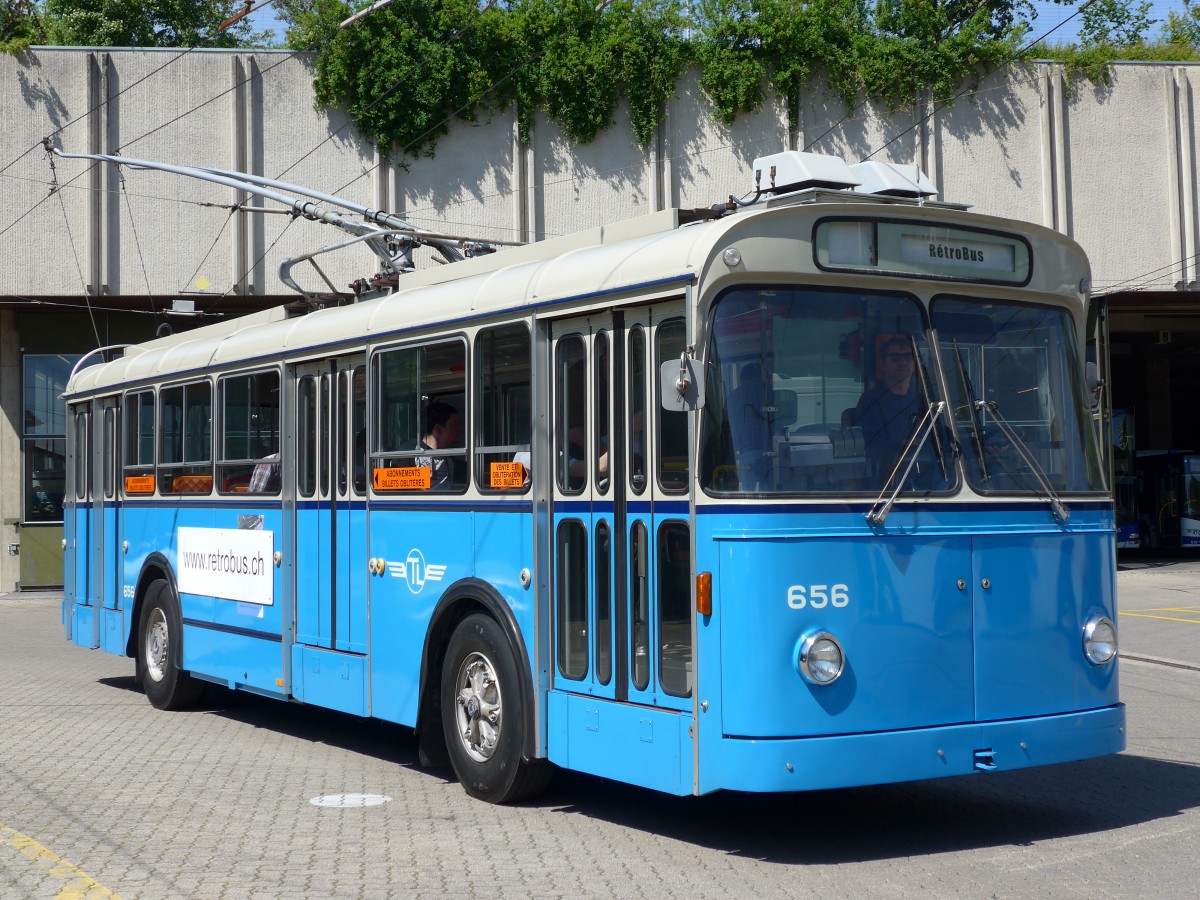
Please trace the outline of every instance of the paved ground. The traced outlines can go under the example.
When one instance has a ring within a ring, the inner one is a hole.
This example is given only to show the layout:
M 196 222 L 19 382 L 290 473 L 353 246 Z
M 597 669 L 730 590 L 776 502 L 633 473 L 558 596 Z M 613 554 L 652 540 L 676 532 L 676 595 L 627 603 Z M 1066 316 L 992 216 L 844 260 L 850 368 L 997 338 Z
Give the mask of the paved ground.
M 1122 653 L 1128 656 L 1144 656 L 1177 661 L 1200 669 L 1200 560 L 1122 560 L 1118 570 L 1119 636 Z
M 451 779 L 415 767 L 416 744 L 405 729 L 223 692 L 195 712 L 164 713 L 153 710 L 132 682 L 132 662 L 68 644 L 61 635 L 58 595 L 0 596 L 0 898 L 357 898 L 463 895 L 517 897 L 783 897 L 807 894 L 856 897 L 1190 897 L 1200 875 L 1200 563 L 1133 565 L 1119 573 L 1123 697 L 1129 706 L 1130 747 L 1120 756 L 1034 771 L 805 795 L 674 798 L 561 772 L 547 796 L 527 806 L 496 808 L 470 800 Z M 391 796 L 391 802 L 368 808 L 327 809 L 309 803 L 316 796 L 351 792 Z M 1166 656 L 1175 666 L 1140 660 Z

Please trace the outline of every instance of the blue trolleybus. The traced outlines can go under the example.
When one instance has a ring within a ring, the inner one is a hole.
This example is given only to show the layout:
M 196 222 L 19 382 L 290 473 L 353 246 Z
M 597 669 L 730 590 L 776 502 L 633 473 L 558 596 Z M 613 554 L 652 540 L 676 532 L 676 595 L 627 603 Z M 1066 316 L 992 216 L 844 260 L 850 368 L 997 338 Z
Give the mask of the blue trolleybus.
M 497 803 L 533 796 L 557 766 L 684 796 L 717 790 L 796 791 L 1005 771 L 1120 752 L 1126 713 L 1118 697 L 1113 506 L 1092 429 L 1082 350 L 1089 297 L 1089 265 L 1077 244 L 1053 231 L 926 200 L 927 184 L 899 167 L 785 152 L 756 161 L 752 194 L 710 210 L 674 211 L 409 273 L 403 228 L 385 233 L 393 265 L 354 301 L 306 311 L 284 307 L 137 345 L 73 374 L 67 390 L 69 463 L 63 624 L 72 642 L 132 658 L 150 703 L 165 710 L 193 704 L 206 683 L 412 726 L 425 763 L 449 762 L 469 794 Z

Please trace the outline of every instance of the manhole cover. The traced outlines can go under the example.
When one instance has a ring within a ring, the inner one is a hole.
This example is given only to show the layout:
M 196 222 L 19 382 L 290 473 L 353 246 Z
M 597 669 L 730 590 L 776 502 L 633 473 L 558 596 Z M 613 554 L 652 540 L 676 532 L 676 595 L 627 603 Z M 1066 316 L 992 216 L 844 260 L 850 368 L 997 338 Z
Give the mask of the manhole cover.
M 318 796 L 311 799 L 310 803 L 315 806 L 330 808 L 361 808 L 381 805 L 391 801 L 391 797 L 383 795 L 352 793 L 343 793 L 341 794 L 330 794 Z

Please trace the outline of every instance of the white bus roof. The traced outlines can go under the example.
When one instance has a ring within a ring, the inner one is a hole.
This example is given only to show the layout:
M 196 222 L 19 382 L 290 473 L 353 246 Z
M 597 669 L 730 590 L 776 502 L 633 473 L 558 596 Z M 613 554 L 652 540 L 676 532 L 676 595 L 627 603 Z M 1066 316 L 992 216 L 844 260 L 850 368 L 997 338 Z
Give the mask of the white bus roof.
M 1086 262 L 1081 250 L 1069 238 L 1039 226 L 962 212 L 959 206 L 902 202 L 902 211 L 883 198 L 830 191 L 803 191 L 789 204 L 781 197 L 730 216 L 680 226 L 680 210 L 669 210 L 402 276 L 397 290 L 382 297 L 296 315 L 282 306 L 126 348 L 122 358 L 75 372 L 64 394 L 98 393 L 127 384 L 158 381 L 184 373 L 331 350 L 429 326 L 487 318 L 501 313 L 577 300 L 582 307 L 591 299 L 661 285 L 664 294 L 699 276 L 730 241 L 752 235 L 777 215 L 794 216 L 799 206 L 813 219 L 823 215 L 880 214 L 984 226 L 1062 243 L 1058 262 L 1077 255 L 1086 276 Z M 797 253 L 790 241 L 774 248 L 770 266 L 748 261 L 753 271 L 795 270 Z M 800 228 L 788 234 L 807 245 L 812 232 Z M 1062 290 L 1063 284 L 1030 284 L 1033 289 Z

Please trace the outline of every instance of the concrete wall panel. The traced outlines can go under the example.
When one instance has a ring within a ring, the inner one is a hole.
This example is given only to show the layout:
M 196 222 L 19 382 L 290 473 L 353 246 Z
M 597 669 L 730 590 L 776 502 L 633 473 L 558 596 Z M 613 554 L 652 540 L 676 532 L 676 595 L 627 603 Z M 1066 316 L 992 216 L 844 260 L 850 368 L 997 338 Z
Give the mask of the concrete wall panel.
M 1198 281 L 1192 259 L 1200 248 L 1193 85 L 1200 73 L 1196 66 L 1119 65 L 1109 86 L 1067 85 L 1058 65 L 1033 64 L 990 76 L 934 115 L 931 100 L 893 111 L 873 102 L 848 106 L 816 83 L 804 89 L 791 124 L 784 99 L 774 98 L 730 127 L 716 123 L 694 70 L 682 76 L 652 147 L 637 146 L 623 106 L 615 124 L 588 146 L 571 145 L 554 123 L 539 115 L 528 146 L 515 141 L 514 110 L 452 125 L 431 158 L 385 157 L 338 112 L 313 108 L 311 59 L 297 53 L 45 50 L 0 59 L 5 129 L 0 139 L 9 212 L 0 244 L 6 264 L 0 294 L 7 296 L 79 296 L 87 284 L 108 294 L 193 299 L 198 308 L 220 310 L 230 294 L 284 295 L 276 272 L 280 261 L 341 240 L 340 232 L 281 216 L 231 212 L 235 191 L 160 173 L 124 171 L 125 193 L 115 170 L 72 161 L 57 162 L 60 192 L 50 195 L 50 169 L 37 142 L 52 132 L 68 151 L 115 151 L 156 160 L 247 169 L 402 213 L 426 228 L 504 239 L 543 238 L 672 206 L 707 206 L 752 191 L 751 160 L 793 146 L 840 154 L 852 162 L 869 157 L 922 165 L 947 199 L 970 204 L 981 212 L 1047 224 L 1079 238 L 1093 258 L 1097 288 L 1129 281 L 1170 289 L 1176 280 Z M 375 268 L 366 250 L 321 258 L 322 267 L 339 288 Z M 105 95 L 111 102 L 88 112 Z
M 1042 127 L 1042 106 L 1046 101 L 1041 75 L 1043 67 L 1013 67 L 1004 73 L 991 76 L 935 114 L 932 133 L 933 157 L 938 163 L 931 173 L 942 192 L 942 199 L 971 204 L 976 211 L 1053 226 L 1044 215 L 1042 199 L 1047 175 L 1042 168 L 1043 141 L 1049 140 Z
M 1095 289 L 1103 292 L 1116 286 L 1118 280 L 1136 279 L 1129 285 L 1169 289 L 1182 275 L 1174 264 L 1182 257 L 1178 236 L 1172 240 L 1172 223 L 1181 215 L 1179 193 L 1171 187 L 1180 180 L 1179 157 L 1172 126 L 1174 94 L 1172 66 L 1116 66 L 1111 86 L 1094 86 L 1085 82 L 1074 84 L 1066 110 L 1067 169 L 1064 174 L 1069 187 L 1071 235 L 1085 245 L 1093 263 Z
M 741 116 L 732 127 L 720 123 L 713 117 L 711 104 L 700 89 L 697 73 L 691 70 L 679 81 L 675 98 L 669 102 L 664 130 L 663 155 L 668 167 L 666 180 L 671 189 L 666 205 L 684 208 L 707 207 L 726 200 L 730 194 L 740 198 L 753 192 L 752 162 L 755 158 L 779 152 L 788 148 L 788 120 L 784 103 L 771 95 L 758 111 Z

